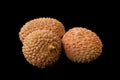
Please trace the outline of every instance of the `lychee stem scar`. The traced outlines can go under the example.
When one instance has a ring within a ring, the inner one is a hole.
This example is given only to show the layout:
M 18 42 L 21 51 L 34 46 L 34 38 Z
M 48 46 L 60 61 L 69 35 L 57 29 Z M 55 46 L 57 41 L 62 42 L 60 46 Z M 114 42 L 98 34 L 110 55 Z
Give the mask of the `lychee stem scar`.
M 57 48 L 53 45 L 49 45 L 49 47 L 48 47 L 50 51 L 53 50 L 55 50 Z

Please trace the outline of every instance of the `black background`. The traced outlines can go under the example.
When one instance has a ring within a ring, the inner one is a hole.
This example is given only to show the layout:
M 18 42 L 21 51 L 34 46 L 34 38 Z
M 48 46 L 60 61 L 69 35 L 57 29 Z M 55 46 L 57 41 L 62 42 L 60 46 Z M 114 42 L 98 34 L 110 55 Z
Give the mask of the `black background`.
M 115 47 L 116 44 L 113 42 L 117 42 L 115 37 L 117 33 L 117 26 L 114 26 L 114 24 L 111 20 L 113 19 L 113 16 L 109 16 L 109 10 L 106 8 L 93 8 L 89 7 L 85 8 L 85 7 L 78 6 L 75 8 L 58 8 L 56 9 L 55 7 L 49 8 L 44 8 L 40 6 L 37 6 L 33 8 L 31 7 L 26 7 L 28 8 L 20 7 L 14 8 L 12 7 L 10 13 L 8 10 L 9 15 L 5 16 L 9 19 L 4 21 L 8 21 L 9 20 L 8 25 L 10 25 L 8 29 L 7 29 L 9 33 L 8 32 L 7 37 L 11 37 L 8 47 L 10 48 L 10 51 L 12 50 L 12 52 L 11 52 L 8 51 L 6 58 L 7 57 L 6 61 L 3 66 L 5 66 L 6 73 L 4 74 L 12 75 L 11 78 L 22 78 L 20 79 L 29 78 L 34 80 L 39 79 L 54 79 L 58 80 L 63 79 L 72 79 L 70 78 L 77 79 L 87 79 L 85 78 L 94 79 L 100 78 L 104 79 L 104 77 L 110 78 L 108 77 L 113 77 L 113 75 L 117 73 L 118 70 L 116 69 L 118 66 L 117 59 L 116 55 L 118 55 L 118 52 L 116 52 Z M 35 18 L 39 18 L 40 17 L 49 17 L 58 19 L 60 21 L 64 24 L 66 31 L 73 27 L 84 27 L 90 29 L 96 33 L 101 38 L 103 45 L 103 51 L 100 57 L 96 60 L 92 62 L 83 64 L 74 63 L 67 59 L 63 50 L 61 56 L 57 63 L 52 67 L 43 69 L 38 68 L 31 65 L 26 61 L 22 53 L 22 43 L 20 42 L 18 32 L 19 34 L 20 29 L 26 22 Z M 35 10 L 36 7 L 40 7 L 36 9 Z

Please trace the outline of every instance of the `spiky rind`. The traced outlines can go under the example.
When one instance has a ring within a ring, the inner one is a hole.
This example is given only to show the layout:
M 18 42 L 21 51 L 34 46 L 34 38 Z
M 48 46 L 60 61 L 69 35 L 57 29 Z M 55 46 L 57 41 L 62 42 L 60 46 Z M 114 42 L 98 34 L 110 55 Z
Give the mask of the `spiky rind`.
M 71 29 L 67 32 L 65 34 L 62 39 L 62 41 L 66 55 L 71 61 L 81 63 L 89 62 L 95 60 L 99 55 L 100 57 L 100 55 L 102 51 L 102 46 L 103 46 L 101 41 L 100 38 L 95 34 L 97 33 L 92 32 L 92 31 L 85 28 L 79 27 L 75 27 Z
M 33 65 L 41 68 L 45 68 L 49 66 L 51 66 L 59 59 L 61 52 L 61 39 L 55 34 L 51 31 L 47 30 L 38 30 L 34 31 L 31 33 L 26 37 L 25 38 L 23 44 L 22 50 L 25 57 L 28 62 Z
M 36 19 L 28 21 L 21 29 L 19 33 L 19 37 L 22 42 L 23 42 L 25 37 L 32 32 L 36 30 L 44 30 L 42 29 L 46 30 L 50 30 L 54 32 L 54 33 L 60 37 L 62 37 L 63 36 L 65 32 L 64 25 L 59 21 L 53 18 L 36 18 Z

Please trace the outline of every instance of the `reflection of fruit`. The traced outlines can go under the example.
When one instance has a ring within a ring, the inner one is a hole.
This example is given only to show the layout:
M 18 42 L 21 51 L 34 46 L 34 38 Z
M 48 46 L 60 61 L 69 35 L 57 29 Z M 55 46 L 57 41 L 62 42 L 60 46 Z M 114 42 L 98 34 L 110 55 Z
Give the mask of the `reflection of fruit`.
M 47 30 L 37 30 L 35 31 L 34 31 L 27 36 L 25 38 L 23 44 L 22 50 L 25 57 L 28 62 L 33 65 L 38 67 L 43 68 L 53 65 L 59 58 L 61 53 L 61 41 L 60 37 L 59 37 L 51 31 Z
M 26 23 L 21 29 L 19 35 L 21 41 L 23 42 L 24 38 L 30 33 L 34 31 L 39 29 L 42 30 L 44 29 L 53 31 L 55 34 L 61 37 L 64 35 L 65 31 L 63 24 L 59 21 L 55 19 L 51 18 L 39 18 L 32 20 Z
M 85 28 L 82 28 L 76 27 L 69 30 L 69 31 L 64 34 L 66 35 L 64 35 L 62 40 L 64 48 L 66 55 L 71 61 L 80 63 L 89 62 L 96 59 L 99 55 L 100 57 L 100 55 L 102 51 L 102 46 L 103 46 L 101 41 L 99 37 L 93 32 Z

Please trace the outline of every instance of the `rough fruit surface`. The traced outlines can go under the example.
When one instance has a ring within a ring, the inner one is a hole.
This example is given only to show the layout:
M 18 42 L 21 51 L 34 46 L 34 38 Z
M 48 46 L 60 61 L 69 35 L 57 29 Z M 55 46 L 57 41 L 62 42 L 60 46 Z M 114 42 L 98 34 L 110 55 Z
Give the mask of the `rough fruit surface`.
M 37 30 L 35 31 L 34 31 L 27 36 L 25 38 L 23 44 L 22 50 L 25 57 L 28 62 L 33 65 L 38 67 L 43 68 L 53 65 L 59 58 L 61 53 L 61 41 L 60 37 L 59 37 L 51 31 L 45 30 Z
M 36 30 L 46 30 L 44 29 L 49 30 L 50 30 L 54 32 L 54 33 L 60 37 L 62 37 L 64 35 L 65 31 L 63 24 L 59 21 L 55 19 L 51 18 L 36 18 L 38 19 L 31 20 L 26 23 L 21 29 L 19 33 L 19 37 L 22 42 L 23 42 L 25 37 L 32 32 Z
M 101 41 L 99 37 L 93 32 L 92 31 L 85 28 L 77 27 L 75 27 L 71 29 L 67 32 L 65 34 L 62 39 L 63 46 L 65 51 L 66 55 L 71 61 L 81 63 L 89 62 L 95 60 L 99 55 L 100 57 L 100 55 L 102 51 L 102 46 L 103 46 Z

